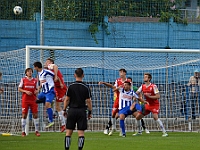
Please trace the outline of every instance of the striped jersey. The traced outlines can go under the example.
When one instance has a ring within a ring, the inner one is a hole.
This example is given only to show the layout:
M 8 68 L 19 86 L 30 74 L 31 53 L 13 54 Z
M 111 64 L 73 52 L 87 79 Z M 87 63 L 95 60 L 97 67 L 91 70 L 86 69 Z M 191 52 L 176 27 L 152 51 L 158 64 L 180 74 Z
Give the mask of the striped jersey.
M 54 74 L 53 72 L 49 70 L 44 69 L 40 72 L 38 72 L 38 76 L 39 80 L 42 85 L 42 92 L 47 93 L 54 87 L 54 82 L 53 77 L 54 79 Z
M 123 81 L 122 78 L 117 78 L 119 79 L 116 79 L 114 86 L 117 87 L 118 87 L 124 84 L 124 82 L 127 81 L 128 81 L 130 80 L 126 78 L 126 79 L 127 80 Z M 114 92 L 114 98 L 113 96 L 114 101 L 119 101 L 119 91 L 115 91 L 117 92 Z
M 119 93 L 119 110 L 127 106 L 131 106 L 133 102 L 133 97 L 137 98 L 138 99 L 139 98 L 137 94 L 132 90 L 128 91 L 125 91 L 124 88 L 120 88 L 119 91 L 120 95 Z

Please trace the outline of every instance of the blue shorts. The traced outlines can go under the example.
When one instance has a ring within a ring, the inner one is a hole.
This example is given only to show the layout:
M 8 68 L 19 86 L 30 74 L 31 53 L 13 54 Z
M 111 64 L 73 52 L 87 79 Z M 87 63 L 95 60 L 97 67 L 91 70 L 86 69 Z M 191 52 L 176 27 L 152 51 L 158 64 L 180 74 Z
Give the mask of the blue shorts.
M 120 110 L 119 111 L 119 115 L 122 114 L 124 114 L 126 118 L 128 115 L 132 115 L 134 112 L 138 111 L 142 111 L 142 109 L 140 105 L 139 104 L 135 104 L 135 111 L 132 111 L 130 110 L 130 106 L 127 106 L 123 108 Z
M 50 102 L 51 104 L 54 99 L 55 95 L 55 93 L 54 88 L 50 88 L 52 89 L 47 93 L 41 92 L 38 96 L 39 101 L 40 100 L 44 100 L 46 102 Z

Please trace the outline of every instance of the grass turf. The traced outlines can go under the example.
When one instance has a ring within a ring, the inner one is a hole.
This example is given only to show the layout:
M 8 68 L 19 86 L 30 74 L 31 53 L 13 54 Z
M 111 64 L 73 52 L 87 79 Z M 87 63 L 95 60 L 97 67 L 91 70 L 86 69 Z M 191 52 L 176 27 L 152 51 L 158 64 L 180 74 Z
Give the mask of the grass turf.
M 122 150 L 132 150 L 130 149 L 139 150 L 143 149 L 152 150 L 186 150 L 191 149 L 196 150 L 200 149 L 200 133 L 189 133 L 173 132 L 169 132 L 169 137 L 162 137 L 162 132 L 152 132 L 149 134 L 144 133 L 140 136 L 132 136 L 132 132 L 128 132 L 126 138 L 119 137 L 119 133 L 115 132 L 112 136 L 105 135 L 101 132 L 85 132 L 85 144 L 83 150 Z M 37 137 L 32 133 L 25 137 L 17 136 L 0 136 L 0 150 L 64 150 L 64 141 L 65 133 L 41 133 L 41 137 Z M 77 132 L 74 132 L 72 138 L 70 150 L 77 150 L 77 142 L 78 138 L 77 136 Z

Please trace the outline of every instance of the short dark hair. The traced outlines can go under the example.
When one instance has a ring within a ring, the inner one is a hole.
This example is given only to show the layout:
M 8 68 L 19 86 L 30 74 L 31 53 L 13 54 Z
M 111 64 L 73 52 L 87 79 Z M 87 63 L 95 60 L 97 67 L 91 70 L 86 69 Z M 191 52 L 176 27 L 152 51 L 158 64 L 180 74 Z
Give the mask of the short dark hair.
M 2 76 L 2 72 L 0 72 L 0 78 Z
M 33 69 L 31 68 L 27 68 L 25 71 L 25 75 L 29 70 L 31 70 L 33 74 Z
M 146 73 L 143 75 L 148 75 L 148 77 L 150 80 L 151 82 L 152 76 L 150 73 Z
M 82 68 L 78 68 L 75 70 L 75 75 L 76 73 L 77 77 L 83 77 L 81 76 L 85 73 L 84 72 Z
M 127 71 L 123 68 L 122 68 L 118 71 L 121 72 L 121 71 L 127 73 Z
M 54 64 L 54 60 L 52 58 L 48 58 L 45 60 L 48 60 Z
M 125 83 L 128 83 L 128 85 L 131 85 L 131 82 L 127 81 L 123 82 Z
M 34 65 L 34 67 L 42 68 L 42 63 L 40 62 L 36 62 L 32 65 Z
M 127 77 L 127 80 L 131 80 L 132 83 L 132 78 L 131 77 Z

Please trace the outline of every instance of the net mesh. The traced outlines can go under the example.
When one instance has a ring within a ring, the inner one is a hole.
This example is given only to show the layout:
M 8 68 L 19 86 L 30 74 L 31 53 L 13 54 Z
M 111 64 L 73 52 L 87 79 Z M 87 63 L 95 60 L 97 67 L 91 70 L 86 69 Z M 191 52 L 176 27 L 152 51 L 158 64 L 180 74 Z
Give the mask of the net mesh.
M 58 66 L 64 77 L 64 80 L 67 86 L 74 81 L 74 70 L 79 67 L 83 68 L 85 75 L 84 80 L 90 87 L 92 93 L 93 111 L 93 118 L 88 122 L 89 127 L 88 130 L 103 131 L 111 115 L 113 100 L 113 93 L 111 89 L 101 85 L 100 87 L 97 82 L 104 81 L 113 84 L 116 79 L 119 78 L 119 69 L 124 67 L 127 71 L 127 77 L 132 77 L 134 85 L 138 87 L 143 83 L 143 74 L 147 72 L 151 73 L 153 77 L 151 81 L 157 85 L 161 95 L 160 100 L 160 112 L 159 116 L 163 122 L 167 130 L 172 131 L 195 131 L 199 130 L 200 124 L 200 120 L 199 116 L 200 112 L 200 96 L 199 91 L 196 99 L 192 99 L 190 92 L 190 86 L 188 86 L 189 78 L 194 74 L 194 70 L 199 68 L 200 62 L 199 53 L 170 53 L 171 49 L 168 53 L 158 52 L 151 52 L 151 48 L 148 52 L 116 52 L 113 48 L 113 52 L 103 51 L 96 51 L 98 50 L 90 51 L 79 50 L 75 50 L 43 50 L 42 58 L 40 49 L 31 49 L 29 61 L 31 67 L 34 62 L 42 60 L 44 64 L 45 59 L 49 57 L 53 58 Z M 13 51 L 0 53 L 1 68 L 1 72 L 3 72 L 3 80 L 1 81 L 1 85 L 4 89 L 4 93 L 0 95 L 1 100 L 0 105 L 0 132 L 9 132 L 13 134 L 17 134 L 21 133 L 21 94 L 17 90 L 20 79 L 24 76 L 25 64 L 25 50 L 23 49 Z M 40 131 L 59 131 L 61 123 L 60 122 L 57 114 L 55 111 L 55 125 L 47 130 L 43 128 L 47 122 L 47 114 L 41 103 L 39 107 Z M 150 114 L 144 118 L 147 128 L 150 130 L 158 131 L 159 129 Z M 136 120 L 131 116 L 126 119 L 126 126 L 127 130 L 132 131 L 136 130 Z M 29 121 L 29 128 L 30 132 L 34 132 L 34 127 L 31 114 L 30 112 Z M 37 76 L 35 72 L 33 76 Z

